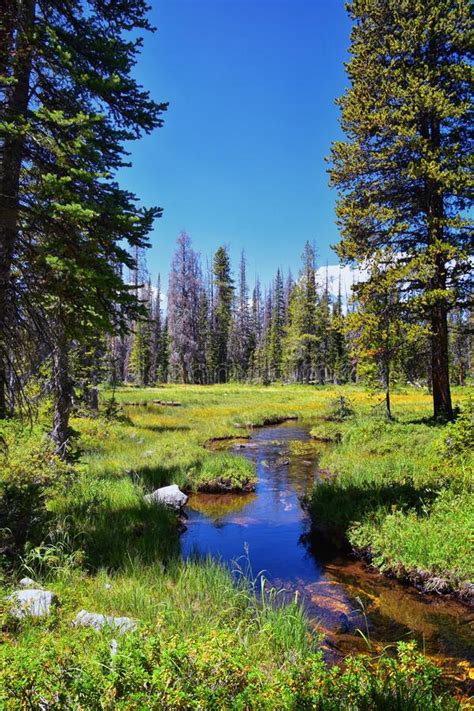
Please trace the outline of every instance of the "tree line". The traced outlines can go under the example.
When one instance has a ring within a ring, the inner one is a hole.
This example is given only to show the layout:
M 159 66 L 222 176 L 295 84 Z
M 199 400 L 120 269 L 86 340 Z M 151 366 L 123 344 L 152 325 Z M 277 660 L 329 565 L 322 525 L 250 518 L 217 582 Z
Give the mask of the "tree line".
M 149 232 L 162 209 L 141 206 L 136 196 L 118 183 L 117 172 L 128 165 L 126 144 L 161 126 L 167 103 L 154 101 L 132 76 L 145 32 L 151 31 L 144 0 L 112 1 L 11 0 L 0 5 L 0 420 L 30 411 L 45 396 L 53 402 L 51 435 L 60 454 L 66 453 L 71 407 L 79 401 L 96 408 L 99 382 L 160 382 L 169 378 L 190 382 L 222 382 L 230 379 L 305 382 L 343 382 L 361 377 L 384 383 L 388 413 L 390 385 L 401 371 L 407 379 L 425 381 L 432 390 L 435 417 L 452 418 L 450 383 L 453 374 L 462 383 L 470 363 L 469 337 L 472 302 L 472 227 L 469 209 L 472 202 L 472 22 L 470 0 L 353 0 L 347 4 L 352 26 L 347 92 L 339 101 L 344 139 L 333 143 L 330 159 L 330 182 L 338 193 L 337 216 L 341 239 L 336 249 L 341 261 L 364 268 L 369 276 L 355 286 L 355 302 L 346 314 L 339 299 L 331 299 L 326 284 L 316 284 L 313 247 L 306 246 L 301 271 L 294 280 L 279 272 L 265 291 L 258 283 L 249 288 L 243 259 L 234 284 L 226 248 L 217 250 L 210 275 L 205 274 L 187 236 L 181 236 L 172 266 L 166 315 L 162 311 L 158 290 L 142 282 L 137 258 L 149 245 Z
M 165 310 L 160 277 L 154 288 L 148 275 L 144 258 L 138 254 L 132 280 L 147 316 L 131 324 L 126 335 L 109 339 L 102 349 L 103 376 L 112 385 L 128 383 L 144 386 L 167 382 L 206 384 L 230 382 L 336 384 L 363 381 L 375 388 L 382 386 L 388 399 L 393 383 L 430 384 L 429 331 L 424 320 L 408 321 L 396 313 L 403 297 L 391 283 L 383 284 L 377 292 L 365 284 L 360 296 L 343 293 L 340 276 L 337 285 L 331 284 L 327 270 L 317 268 L 315 246 L 309 242 L 305 244 L 299 272 L 295 277 L 278 269 L 270 284 L 263 287 L 258 277 L 249 285 L 246 260 L 243 252 L 235 275 L 226 246 L 219 246 L 205 271 L 188 234 L 181 232 L 172 261 Z M 471 344 L 469 332 L 469 311 L 459 308 L 450 315 L 449 332 L 451 374 L 455 381 L 464 384 L 471 365 Z M 370 284 L 370 272 L 359 279 Z M 390 414 L 389 399 L 386 412 Z

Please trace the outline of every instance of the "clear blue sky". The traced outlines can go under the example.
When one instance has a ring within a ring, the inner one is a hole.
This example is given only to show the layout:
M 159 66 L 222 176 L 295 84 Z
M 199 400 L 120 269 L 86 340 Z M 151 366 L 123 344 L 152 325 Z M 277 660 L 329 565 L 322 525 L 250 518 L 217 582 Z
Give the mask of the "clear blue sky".
M 156 222 L 147 259 L 152 276 L 160 271 L 166 279 L 178 231 L 186 228 L 197 250 L 206 258 L 221 244 L 229 245 L 235 266 L 242 248 L 247 254 L 250 279 L 256 270 L 266 284 L 280 265 L 296 272 L 305 239 L 316 240 L 319 264 L 337 263 L 330 245 L 338 240 L 334 217 L 334 193 L 329 189 L 324 157 L 328 155 L 331 141 L 339 137 L 338 111 L 334 101 L 347 86 L 343 63 L 347 58 L 350 26 L 342 0 L 152 0 L 151 20 L 158 29 L 154 35 L 147 35 L 136 75 L 157 100 L 170 101 L 163 128 L 131 145 L 133 167 L 124 172 L 121 180 L 147 204 L 164 207 L 164 216 Z

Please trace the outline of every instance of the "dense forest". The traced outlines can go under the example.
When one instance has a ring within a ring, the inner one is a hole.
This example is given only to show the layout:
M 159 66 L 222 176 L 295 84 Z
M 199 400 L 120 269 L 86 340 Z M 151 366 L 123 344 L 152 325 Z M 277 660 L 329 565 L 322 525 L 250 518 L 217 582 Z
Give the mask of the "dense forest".
M 130 145 L 163 126 L 169 104 L 154 97 L 135 77 L 144 39 L 154 32 L 145 0 L 9 0 L 0 4 L 0 624 L 3 632 L 0 699 L 1 708 L 338 709 L 459 709 L 467 697 L 469 632 L 460 624 L 473 597 L 472 510 L 472 20 L 469 0 L 353 0 L 346 5 L 352 28 L 346 91 L 337 101 L 343 138 L 328 146 L 327 173 L 335 195 L 339 264 L 354 269 L 351 288 L 318 260 L 318 233 L 309 242 L 290 235 L 300 267 L 294 274 L 283 264 L 269 283 L 250 275 L 245 251 L 233 265 L 227 241 L 205 256 L 186 231 L 178 235 L 171 265 L 160 263 L 161 277 L 146 266 L 151 237 L 166 206 L 145 206 L 121 179 L 130 164 Z M 255 548 L 272 556 L 281 543 L 289 574 L 253 578 L 249 549 L 232 548 L 257 531 Z M 209 537 L 209 549 L 188 542 L 200 525 Z M 423 607 L 428 595 L 444 596 L 437 616 Z M 388 601 L 381 573 L 391 576 L 398 599 Z M 340 591 L 329 610 L 318 585 Z M 429 658 L 415 651 L 427 629 Z M 298 572 L 310 559 L 310 579 L 302 582 Z M 348 584 L 341 561 L 356 570 Z M 211 542 L 226 540 L 229 548 L 213 550 Z M 441 660 L 449 675 L 448 685 L 436 663 Z M 294 547 L 284 549 L 297 528 Z
M 166 298 L 159 277 L 154 287 L 147 273 L 145 261 L 138 256 L 136 271 L 132 272 L 130 282 L 136 283 L 139 300 L 146 310 L 146 317 L 129 324 L 128 335 L 107 341 L 98 357 L 103 369 L 103 378 L 112 385 L 127 383 L 144 386 L 167 382 L 206 384 L 229 382 L 332 384 L 368 382 L 375 388 L 410 383 L 420 386 L 431 382 L 428 329 L 422 319 L 415 319 L 409 324 L 389 316 L 402 301 L 402 294 L 392 287 L 389 305 L 380 305 L 375 312 L 375 300 L 365 303 L 347 293 L 347 286 L 341 283 L 341 275 L 329 277 L 327 268 L 317 269 L 315 246 L 309 243 L 305 244 L 300 272 L 294 277 L 279 268 L 271 285 L 263 286 L 257 276 L 254 284 L 248 284 L 245 254 L 241 255 L 236 278 L 233 273 L 227 248 L 223 245 L 216 252 L 206 274 L 188 235 L 183 232 L 178 239 Z M 464 385 L 471 368 L 471 330 L 469 310 L 458 306 L 450 315 L 448 323 L 451 378 L 455 384 Z M 390 333 L 383 333 L 390 319 Z M 354 273 L 354 287 L 358 276 Z

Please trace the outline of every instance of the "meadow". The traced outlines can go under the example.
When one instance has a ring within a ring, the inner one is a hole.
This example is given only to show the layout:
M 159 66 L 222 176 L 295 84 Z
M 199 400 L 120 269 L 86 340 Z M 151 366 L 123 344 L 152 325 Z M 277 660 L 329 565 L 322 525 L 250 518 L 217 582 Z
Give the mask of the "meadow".
M 101 416 L 94 418 L 79 412 L 74 419 L 75 459 L 67 464 L 54 457 L 40 420 L 29 429 L 10 423 L 1 432 L 9 451 L 1 477 L 3 586 L 0 704 L 6 708 L 98 708 L 413 709 L 458 708 L 458 703 L 445 694 L 440 670 L 406 643 L 377 659 L 359 656 L 346 660 L 343 668 L 326 669 L 318 635 L 310 631 L 305 614 L 296 601 L 284 604 L 276 591 L 255 590 L 256 582 L 245 577 L 245 560 L 236 579 L 215 560 L 179 560 L 179 520 L 174 512 L 144 503 L 144 493 L 173 482 L 185 490 L 234 491 L 253 485 L 255 474 L 249 461 L 223 451 L 214 451 L 208 444 L 230 437 L 245 437 L 251 427 L 296 417 L 313 426 L 315 436 L 335 439 L 320 464 L 332 473 L 316 486 L 309 505 L 316 525 L 342 534 L 384 571 L 425 570 L 459 592 L 472 574 L 466 527 L 473 521 L 466 504 L 471 478 L 466 442 L 467 414 L 452 425 L 434 425 L 430 420 L 430 395 L 410 388 L 393 394 L 395 423 L 386 422 L 375 399 L 357 387 L 254 386 L 224 385 L 218 386 L 168 386 L 146 389 L 125 388 L 101 393 Z M 58 595 L 61 604 L 49 619 L 33 621 L 12 619 L 6 597 L 25 573 Z M 70 626 L 79 609 L 137 619 L 138 630 L 119 638 L 117 651 L 111 656 L 112 630 L 95 631 Z M 468 413 L 465 389 L 455 396 Z

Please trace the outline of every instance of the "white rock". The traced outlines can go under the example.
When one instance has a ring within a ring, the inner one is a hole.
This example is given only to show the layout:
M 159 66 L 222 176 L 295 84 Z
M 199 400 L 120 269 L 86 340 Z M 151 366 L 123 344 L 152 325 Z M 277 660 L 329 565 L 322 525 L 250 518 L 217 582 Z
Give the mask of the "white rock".
M 42 617 L 50 614 L 52 606 L 59 603 L 57 597 L 54 592 L 38 589 L 15 590 L 8 598 L 13 604 L 10 611 L 12 615 L 18 618 L 22 618 L 28 615 L 35 617 Z
M 19 581 L 19 585 L 22 587 L 32 587 L 36 585 L 35 581 L 32 579 L 28 577 L 24 577 Z
M 152 493 L 144 496 L 145 500 L 149 503 L 157 503 L 164 504 L 177 510 L 181 509 L 186 504 L 188 497 L 181 491 L 177 485 L 171 485 L 159 488 Z
M 91 627 L 97 631 L 105 628 L 109 628 L 114 630 L 121 634 L 135 630 L 137 625 L 136 620 L 126 617 L 120 617 L 106 616 L 98 613 L 88 612 L 85 610 L 81 610 L 77 615 L 73 623 L 74 626 L 80 626 Z

